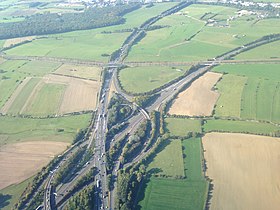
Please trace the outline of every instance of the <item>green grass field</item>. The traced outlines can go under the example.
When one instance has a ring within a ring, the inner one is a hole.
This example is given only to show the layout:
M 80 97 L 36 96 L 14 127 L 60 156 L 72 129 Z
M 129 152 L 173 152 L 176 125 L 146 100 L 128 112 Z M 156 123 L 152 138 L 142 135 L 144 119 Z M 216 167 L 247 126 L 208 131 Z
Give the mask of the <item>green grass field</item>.
M 19 114 L 21 110 L 26 102 L 32 91 L 38 83 L 41 80 L 38 78 L 31 78 L 27 84 L 23 87 L 20 93 L 15 99 L 8 111 L 8 113 L 17 114 Z
M 280 76 L 279 71 L 279 65 L 275 64 L 236 64 L 234 65 L 222 65 L 217 67 L 212 71 L 223 73 L 228 73 L 222 78 L 231 77 L 226 81 L 218 83 L 218 88 L 223 88 L 219 91 L 222 93 L 221 97 L 218 101 L 216 108 L 216 115 L 221 116 L 231 116 L 240 117 L 246 119 L 251 119 L 264 120 L 276 122 L 280 122 L 279 87 Z M 246 82 L 244 81 L 248 78 Z M 240 96 L 241 90 L 242 94 Z
M 241 118 L 254 119 L 271 121 L 278 122 L 280 121 L 279 113 L 280 115 L 279 97 L 280 91 L 279 86 L 279 82 L 272 81 L 268 80 L 260 80 L 251 78 L 247 80 L 247 84 L 244 89 L 241 105 Z
M 185 180 L 179 180 L 156 178 L 151 178 L 146 185 L 141 197 L 139 198 L 140 202 L 139 201 L 137 209 L 150 210 L 168 210 L 172 209 L 181 210 L 204 210 L 204 201 L 206 197 L 207 183 L 205 182 L 197 181 L 189 182 Z
M 222 79 L 220 80 L 216 86 L 218 91 L 220 94 L 219 98 L 216 104 L 215 113 L 215 115 L 220 116 L 227 116 L 240 117 L 241 103 L 241 99 L 244 86 L 247 79 L 246 77 L 236 76 L 237 75 L 225 74 L 227 75 L 223 75 Z
M 208 190 L 208 182 L 204 179 L 201 166 L 202 165 L 201 158 L 201 141 L 198 137 L 197 139 L 186 139 L 181 142 L 179 139 L 181 150 L 183 147 L 184 161 L 184 167 L 186 179 L 165 179 L 153 177 L 146 182 L 142 188 L 142 190 L 138 198 L 138 207 L 142 209 L 149 210 L 159 209 L 162 210 L 172 209 L 197 210 L 203 210 L 205 203 Z
M 223 120 L 207 120 L 204 124 L 202 129 L 206 132 L 216 131 L 227 132 L 232 132 L 236 133 L 243 132 L 248 132 L 254 134 L 269 134 L 280 130 L 280 127 L 278 126 L 267 123 L 263 123 L 251 121 L 243 121 Z
M 181 141 L 179 140 L 166 140 L 161 147 L 161 152 L 158 153 L 149 165 L 147 169 L 148 171 L 153 172 L 157 174 L 161 174 L 163 175 L 175 177 L 176 176 L 184 176 L 184 168 L 182 150 Z
M 258 47 L 245 52 L 240 54 L 235 57 L 236 60 L 255 59 L 265 59 L 276 58 L 280 58 L 280 41 L 276 41 L 268 44 L 262 45 Z M 264 52 L 266 53 L 263 53 Z
M 182 141 L 183 152 L 184 156 L 184 164 L 185 174 L 187 178 L 188 181 L 204 181 L 205 183 L 205 179 L 202 170 L 202 162 L 201 139 L 199 138 L 189 138 L 191 139 L 186 139 Z
M 119 48 L 129 34 L 128 32 L 122 33 L 118 33 L 104 34 L 103 31 L 110 31 L 133 28 L 140 25 L 147 19 L 175 5 L 177 3 L 166 3 L 162 4 L 157 4 L 153 7 L 149 8 L 144 7 L 139 10 L 134 11 L 125 15 L 126 21 L 125 23 L 121 25 L 101 28 L 97 29 L 72 32 L 60 34 L 49 35 L 44 38 L 36 39 L 30 43 L 19 46 L 6 51 L 7 54 L 13 55 L 36 56 L 61 57 L 66 58 L 73 58 L 89 60 L 104 61 L 104 62 L 108 61 L 108 57 L 101 55 L 104 54 L 110 54 Z
M 85 128 L 89 123 L 91 115 L 88 114 L 81 115 L 64 117 L 45 119 L 30 119 L 26 118 L 6 117 L 0 117 L 0 147 L 5 144 L 9 144 L 21 141 L 40 140 L 57 141 L 61 141 L 72 142 L 72 141 L 79 129 Z M 59 129 L 63 129 L 63 131 L 59 132 Z
M 101 31 L 106 30 L 105 28 L 101 29 L 82 31 L 78 31 L 60 34 L 49 35 L 45 38 L 37 39 L 29 43 L 22 45 L 16 47 L 6 51 L 7 54 L 12 55 L 37 56 L 57 57 L 66 58 L 73 58 L 89 60 L 106 61 L 108 60 L 108 57 L 101 56 L 103 54 L 110 54 L 114 51 L 119 48 L 129 33 L 102 34 Z
M 9 98 L 20 83 L 22 81 L 23 81 L 26 76 L 21 73 L 18 72 L 18 69 L 28 61 L 18 60 L 12 60 L 10 61 L 6 61 L 0 64 L 0 107 L 2 107 L 6 102 L 8 98 Z
M 137 45 L 133 47 L 128 57 L 128 60 L 135 61 L 193 61 L 204 60 L 215 57 L 229 50 L 253 41 L 265 35 L 280 32 L 280 22 L 276 19 L 267 19 L 261 20 L 256 23 L 257 17 L 254 15 L 239 17 L 231 21 L 227 22 L 228 17 L 236 15 L 237 9 L 227 7 L 206 5 L 198 5 L 194 4 L 181 10 L 182 14 L 177 13 L 164 18 L 155 24 L 158 25 L 169 25 L 170 27 L 154 31 L 148 31 L 146 37 L 140 41 Z M 208 19 L 201 19 L 202 16 L 210 12 L 216 22 L 213 26 L 209 25 L 205 25 Z M 189 41 L 188 39 L 194 35 L 196 35 Z M 229 23 L 229 27 L 225 26 Z
M 56 62 L 38 61 L 34 60 L 36 61 L 32 61 L 28 62 L 24 65 L 18 69 L 18 72 L 20 72 L 27 75 L 28 76 L 43 76 L 47 74 L 56 70 L 61 64 L 61 63 Z
M 100 81 L 102 70 L 102 68 L 95 66 L 74 65 L 69 64 L 64 64 L 58 68 L 55 72 L 56 73 L 69 76 L 78 77 L 88 79 L 97 80 L 95 81 Z
M 1 194 L 8 196 L 8 199 L 6 199 L 2 202 L 1 200 L 0 205 L 0 209 L 3 210 L 9 210 L 13 208 L 13 206 L 18 200 L 20 196 L 23 192 L 27 186 L 29 182 L 33 178 L 30 178 L 18 184 L 9 186 L 10 187 L 5 188 L 1 190 L 0 191 Z
M 125 23 L 121 25 L 109 27 L 111 28 L 111 30 L 125 29 L 137 27 L 150 18 L 155 16 L 177 4 L 179 3 L 175 2 L 166 2 L 164 3 L 154 3 L 154 6 L 148 8 L 145 6 L 143 6 L 139 9 L 129 13 L 124 16 L 124 17 L 126 20 L 126 22 Z
M 189 119 L 183 118 L 175 118 L 169 117 L 171 118 L 165 118 L 166 127 L 167 129 L 170 133 L 170 135 L 177 136 L 186 136 L 188 132 L 201 132 L 201 127 L 200 120 Z
M 140 67 L 126 68 L 120 71 L 119 74 L 119 79 L 121 84 L 124 89 L 130 92 L 135 93 L 140 93 L 147 92 L 159 87 L 172 80 L 184 74 L 189 68 L 190 67 L 184 67 L 179 69 L 163 66 L 165 67 L 152 66 L 154 67 Z
M 214 72 L 225 73 L 232 74 L 240 76 L 243 76 L 256 79 L 267 79 L 275 81 L 280 81 L 279 66 L 279 64 L 236 64 L 232 65 L 228 64 L 224 64 L 219 66 L 218 66 L 213 69 Z
M 57 114 L 61 100 L 61 99 L 66 88 L 66 86 L 61 84 L 44 84 L 44 85 L 37 94 L 35 98 L 27 107 L 24 111 L 25 114 L 28 114 L 37 116 L 41 116 L 52 115 Z

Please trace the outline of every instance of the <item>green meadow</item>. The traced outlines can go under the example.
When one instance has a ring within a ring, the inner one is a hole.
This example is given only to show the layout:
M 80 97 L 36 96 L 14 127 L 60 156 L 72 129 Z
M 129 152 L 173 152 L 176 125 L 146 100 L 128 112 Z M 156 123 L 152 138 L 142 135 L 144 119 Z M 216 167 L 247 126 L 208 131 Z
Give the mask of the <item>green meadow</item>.
M 229 116 L 240 117 L 246 119 L 263 120 L 276 122 L 280 122 L 280 111 L 279 100 L 280 88 L 279 80 L 280 82 L 279 65 L 275 64 L 236 64 L 234 65 L 222 65 L 217 67 L 212 71 L 223 73 L 227 73 L 217 85 L 219 91 L 221 95 L 216 107 L 216 114 L 220 116 Z M 231 77 L 230 81 L 222 81 L 228 77 Z
M 8 117 L 4 116 L 0 117 L 0 146 L 5 144 L 9 144 L 22 141 L 40 140 L 57 141 L 61 141 L 72 142 L 75 136 L 79 129 L 83 129 L 88 126 L 91 116 L 90 114 L 81 115 L 62 117 L 57 118 L 41 119 L 20 118 L 14 117 Z
M 205 204 L 208 190 L 208 182 L 206 181 L 202 172 L 202 163 L 201 142 L 200 138 L 190 138 L 192 139 L 178 140 L 172 140 L 172 142 L 179 142 L 175 144 L 180 144 L 180 148 L 182 152 L 177 151 L 181 156 L 183 160 L 184 173 L 186 177 L 185 179 L 173 179 L 152 177 L 145 182 L 143 187 L 138 198 L 138 208 L 145 209 L 171 209 L 194 210 L 202 210 L 205 208 Z M 165 156 L 163 156 L 164 151 L 168 148 L 159 153 L 157 157 L 161 156 L 162 160 L 170 158 L 175 155 L 176 150 L 169 154 L 165 153 Z M 176 166 L 181 169 L 181 163 L 180 166 Z
M 162 151 L 157 154 L 149 165 L 147 169 L 149 171 L 152 173 L 160 174 L 173 177 L 180 176 L 184 176 L 184 168 L 181 141 L 179 140 L 165 140 L 161 146 Z
M 227 75 L 223 75 L 222 79 L 220 80 L 216 86 L 217 90 L 220 94 L 219 98 L 216 104 L 215 113 L 215 115 L 220 116 L 226 117 L 227 116 L 240 117 L 241 103 L 241 99 L 244 86 L 246 82 L 247 78 L 242 76 L 238 76 L 230 74 L 225 74 Z
M 176 13 L 166 17 L 156 23 L 155 25 L 165 25 L 170 26 L 154 31 L 148 31 L 146 36 L 135 46 L 133 46 L 127 60 L 136 61 L 193 61 L 206 60 L 217 56 L 232 49 L 253 41 L 263 36 L 274 33 L 280 33 L 280 22 L 276 19 L 266 19 L 256 22 L 257 18 L 255 15 L 249 15 L 240 17 L 236 17 L 237 10 L 229 7 L 205 5 L 198 5 L 194 4 L 181 10 L 181 13 Z M 213 17 L 215 22 L 213 25 L 207 24 L 208 18 L 204 17 Z M 236 19 L 229 21 L 226 20 L 230 17 L 234 17 Z M 206 15 L 210 13 L 211 15 Z
M 37 94 L 35 98 L 31 103 L 27 105 L 26 109 L 24 110 L 24 114 L 28 114 L 38 116 L 42 116 L 53 115 L 57 114 L 59 110 L 59 106 L 61 102 L 61 98 L 62 98 L 66 88 L 66 85 L 58 84 L 44 84 L 44 85 Z
M 203 129 L 204 132 L 210 132 L 214 131 L 227 132 L 241 133 L 246 132 L 254 134 L 264 134 L 268 135 L 271 133 L 275 132 L 280 131 L 280 127 L 269 123 L 251 121 L 247 121 L 229 120 L 219 120 L 215 119 L 217 120 L 207 120 L 204 122 Z
M 277 42 L 273 42 L 266 44 L 260 46 L 244 52 L 240 54 L 235 57 L 236 60 L 257 59 L 267 59 L 280 58 L 280 41 L 275 41 Z
M 147 92 L 160 87 L 164 85 L 166 83 L 184 74 L 189 68 L 189 67 L 178 68 L 174 68 L 166 66 L 153 66 L 149 67 L 133 67 L 122 69 L 119 73 L 119 79 L 121 84 L 124 89 L 125 90 L 134 93 L 140 93 Z
M 168 131 L 172 136 L 185 136 L 189 133 L 187 132 L 196 132 L 200 133 L 201 131 L 201 124 L 200 120 L 191 119 L 183 118 L 177 118 L 167 117 L 169 118 L 165 118 L 165 124 Z

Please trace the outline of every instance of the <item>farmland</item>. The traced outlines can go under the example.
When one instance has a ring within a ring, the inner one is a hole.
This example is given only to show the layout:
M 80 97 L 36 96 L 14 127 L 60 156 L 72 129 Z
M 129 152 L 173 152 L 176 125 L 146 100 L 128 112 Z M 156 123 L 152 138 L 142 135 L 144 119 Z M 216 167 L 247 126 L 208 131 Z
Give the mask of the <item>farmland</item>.
M 161 147 L 162 151 L 158 153 L 151 163 L 149 164 L 148 169 L 152 174 L 154 170 L 154 173 L 172 177 L 179 176 L 184 176 L 184 170 L 182 150 L 181 141 L 179 140 L 165 140 L 165 141 Z
M 279 83 L 280 79 L 279 68 L 277 64 L 249 64 L 244 65 L 240 64 L 241 65 L 223 65 L 215 68 L 214 71 L 217 72 L 221 72 L 246 77 L 248 78 L 245 84 L 243 89 L 241 98 L 239 99 L 242 87 L 241 83 L 239 87 L 233 85 L 237 85 L 232 83 L 234 80 L 225 84 L 221 83 L 217 84 L 222 86 L 221 93 L 222 94 L 221 101 L 223 96 L 231 93 L 233 93 L 229 96 L 234 97 L 234 102 L 227 106 L 221 107 L 225 102 L 218 101 L 217 111 L 217 115 L 225 115 L 224 113 L 228 113 L 226 115 L 235 116 L 239 117 L 237 112 L 240 106 L 240 118 L 263 120 L 276 122 L 280 122 L 279 103 L 279 93 L 280 95 Z M 233 110 L 235 110 L 235 113 L 229 113 Z M 242 83 L 244 83 L 245 78 L 244 78 Z M 235 91 L 238 94 L 234 94 Z M 241 106 L 239 104 L 241 100 Z M 226 85 L 226 89 L 224 89 Z
M 8 187 L 1 190 L 0 189 L 0 193 L 1 193 L 7 196 L 6 200 L 2 202 L 1 201 L 0 208 L 3 210 L 9 210 L 12 208 L 13 204 L 17 202 L 20 196 L 27 186 L 30 181 L 31 181 L 33 177 L 30 178 L 16 185 L 12 185 Z
M 35 39 L 35 36 L 30 36 L 28 37 L 19 38 L 7 39 L 5 42 L 3 46 L 3 48 L 11 47 L 15 45 L 21 44 L 27 41 L 31 41 Z
M 237 14 L 237 9 L 235 9 L 228 7 L 205 5 L 191 5 L 180 12 L 164 18 L 155 24 L 171 26 L 154 31 L 149 31 L 144 39 L 140 43 L 133 47 L 128 59 L 132 61 L 200 61 L 215 57 L 229 50 L 243 45 L 266 35 L 274 33 L 279 33 L 280 24 L 278 20 L 273 18 L 261 20 L 256 23 L 257 17 L 256 15 L 249 15 L 241 16 Z M 208 13 L 208 18 L 213 17 L 214 23 L 207 23 L 207 16 L 203 16 Z M 227 23 L 227 17 L 233 17 L 235 18 Z
M 236 60 L 253 59 L 267 59 L 280 58 L 280 41 L 276 41 L 278 42 L 275 42 L 263 45 L 245 52 L 240 54 L 235 57 Z M 265 54 L 263 53 L 264 51 L 265 53 Z
M 204 209 L 206 199 L 208 183 L 206 181 L 203 176 L 201 166 L 201 139 L 187 139 L 182 141 L 176 140 L 180 146 L 181 151 L 183 147 L 184 161 L 184 173 L 187 179 L 166 179 L 153 177 L 149 179 L 147 183 L 145 183 L 144 187 L 139 198 L 137 198 L 141 201 L 137 204 L 143 209 L 181 209 L 200 210 Z M 157 157 L 161 156 L 162 159 L 167 159 L 171 157 L 169 156 L 175 155 L 174 152 L 164 156 L 163 155 L 167 148 L 159 153 Z M 173 139 L 172 142 L 176 142 Z M 182 154 L 180 154 L 182 159 Z
M 204 181 L 205 183 L 205 179 L 202 170 L 202 158 L 201 143 L 201 139 L 199 138 L 189 138 L 191 139 L 186 139 L 182 141 L 183 152 L 184 156 L 184 162 L 185 174 L 188 181 Z
M 241 100 L 243 89 L 247 79 L 246 77 L 239 76 L 228 74 L 222 77 L 222 78 L 216 86 L 217 90 L 220 94 L 219 98 L 216 104 L 215 113 L 215 115 L 220 116 L 227 116 L 240 117 L 241 104 Z
M 167 129 L 170 133 L 170 135 L 175 136 L 186 136 L 188 132 L 201 132 L 201 124 L 200 120 L 191 119 L 179 118 L 174 118 L 170 117 L 165 119 L 166 127 Z
M 189 88 L 184 91 L 180 93 L 173 103 L 169 111 L 169 114 L 193 116 L 207 116 L 211 115 L 215 104 L 219 96 L 217 92 L 212 90 L 213 86 L 215 85 L 222 75 L 212 72 L 208 72 L 202 76 L 192 83 Z
M 64 195 L 71 209 L 79 209 L 92 198 L 90 194 L 105 197 L 99 202 L 93 201 L 94 208 L 123 209 L 184 209 L 188 210 L 221 209 L 277 209 L 279 205 L 279 157 L 280 113 L 279 41 L 253 48 L 232 58 L 216 57 L 238 47 L 233 53 L 248 49 L 244 45 L 267 35 L 280 33 L 279 9 L 265 8 L 257 10 L 250 6 L 241 8 L 215 5 L 211 3 L 195 2 L 177 12 L 165 11 L 175 5 L 184 6 L 178 2 L 163 3 L 148 3 L 124 15 L 125 20 L 122 24 L 63 33 L 59 30 L 51 31 L 54 26 L 64 30 L 68 22 L 62 22 L 52 25 L 39 25 L 45 35 L 37 35 L 36 28 L 29 27 L 18 30 L 37 36 L 0 40 L 1 55 L 0 62 L 0 186 L 0 192 L 8 196 L 4 205 L 0 197 L 0 208 L 11 209 L 28 183 L 23 180 L 31 180 L 40 169 L 68 147 L 79 150 L 80 144 L 71 146 L 76 139 L 85 139 L 84 130 L 90 125 L 88 132 L 90 141 L 81 143 L 87 146 L 77 152 L 73 151 L 45 171 L 50 184 L 60 197 Z M 75 21 L 84 8 L 90 9 L 90 2 L 67 8 L 68 3 L 50 2 L 27 2 L 15 0 L 0 1 L 0 22 L 23 21 L 29 15 L 49 12 L 56 13 L 54 20 L 61 20 L 62 13 L 71 12 Z M 89 184 L 80 192 L 70 188 L 84 180 L 86 171 L 95 166 L 95 180 L 90 180 Z M 45 189 L 47 205 L 59 204 L 58 198 L 54 201 L 44 184 L 34 183 Z M 162 15 L 148 21 L 157 20 L 150 26 L 144 22 L 164 11 Z M 163 90 L 171 82 L 187 75 L 183 82 L 174 83 Z M 113 92 L 118 92 L 119 96 L 110 102 Z M 33 201 L 38 201 L 34 194 L 27 192 Z M 71 30 L 84 28 L 75 24 Z M 116 76 L 121 88 L 117 87 L 114 76 Z M 42 5 L 37 8 L 32 8 L 33 3 Z M 115 15 L 111 14 L 103 18 L 107 20 Z M 87 17 L 90 23 L 96 20 Z M 205 70 L 205 75 L 196 76 Z M 191 79 L 191 84 L 182 84 Z M 4 33 L 5 39 L 11 36 Z M 54 182 L 59 185 L 55 190 Z M 53 206 L 58 209 L 66 207 Z
M 157 88 L 174 79 L 184 74 L 188 69 L 188 67 L 179 68 L 163 67 L 154 66 L 152 67 L 138 67 L 126 68 L 120 71 L 119 74 L 120 83 L 125 90 L 134 93 L 141 93 L 150 91 Z
M 175 4 L 173 3 L 167 3 L 165 4 L 157 4 L 153 7 L 149 8 L 143 8 L 139 11 L 137 10 L 124 16 L 128 20 L 123 25 L 107 27 L 96 29 L 71 32 L 67 33 L 50 35 L 42 37 L 39 37 L 31 42 L 5 51 L 8 55 L 40 56 L 56 57 L 63 58 L 73 58 L 87 60 L 104 61 L 108 61 L 108 56 L 118 48 L 129 34 L 128 32 L 116 33 L 102 33 L 105 31 L 112 31 L 124 29 L 129 29 L 136 26 L 140 22 L 144 22 L 143 18 L 139 19 L 139 14 L 143 15 L 147 19 L 152 16 L 159 13 Z M 92 46 L 94 47 L 87 47 Z
M 225 64 L 214 68 L 213 71 L 215 72 L 232 74 L 240 76 L 243 76 L 256 79 L 266 79 L 275 81 L 275 80 L 279 81 L 280 80 L 279 69 L 279 65 L 277 64 L 241 64 L 229 65 Z
M 72 142 L 75 136 L 79 129 L 83 129 L 88 126 L 90 118 L 89 114 L 81 115 L 48 119 L 30 119 L 26 118 L 4 117 L 0 117 L 0 147 L 4 145 L 18 142 L 29 141 L 35 141 L 39 139 L 43 141 L 55 141 Z
M 268 135 L 280 131 L 280 127 L 269 123 L 260 122 L 248 121 L 228 120 L 207 120 L 204 122 L 203 129 L 206 132 L 217 131 L 224 132 L 228 132 L 241 133 L 246 132 L 256 134 L 263 134 Z
M 30 79 L 27 83 L 25 82 L 19 85 L 17 89 L 2 109 L 2 113 L 21 114 L 31 115 L 38 116 L 43 116 L 61 114 L 83 111 L 92 110 L 96 107 L 97 93 L 99 89 L 100 82 L 76 78 L 57 75 L 47 75 L 41 79 L 35 78 Z
M 69 143 L 61 142 L 35 141 L 30 142 L 23 142 L 2 146 L 0 150 L 0 164 L 1 170 L 0 174 L 1 178 L 0 185 L 0 190 L 12 184 L 17 184 L 25 180 L 30 177 L 34 174 L 44 166 L 56 155 L 60 153 L 66 149 Z
M 139 200 L 141 201 L 137 204 L 144 210 L 152 209 L 155 210 L 166 210 L 171 209 L 186 210 L 203 210 L 203 201 L 207 195 L 201 192 L 205 191 L 207 185 L 200 182 L 188 182 L 184 180 L 178 180 L 158 178 L 151 178 L 147 184 L 144 192 L 146 196 L 143 200 Z
M 61 104 L 59 104 L 64 93 L 65 89 L 65 85 L 59 84 L 44 84 L 40 90 L 36 93 L 35 94 L 34 99 L 29 105 L 28 103 L 23 113 L 24 113 L 28 115 L 43 116 L 45 116 L 49 114 L 56 114 L 59 106 Z
M 25 103 L 30 93 L 35 87 L 39 81 L 39 79 L 37 78 L 26 78 L 17 88 L 12 95 L 1 111 L 1 112 L 5 114 L 9 112 L 11 113 L 15 113 L 17 114 L 21 112 L 21 110 Z
M 14 72 L 23 65 L 26 61 L 18 60 L 16 61 L 6 61 L 0 64 L 1 71 L 0 76 L 0 89 L 6 91 L 0 91 L 0 107 L 1 107 L 5 104 L 6 100 L 10 97 L 16 88 L 20 83 L 20 81 L 23 81 L 25 77 L 24 75 L 20 74 L 16 74 L 12 73 Z
M 269 209 L 275 210 L 279 208 L 279 200 L 280 192 L 276 183 L 279 183 L 280 177 L 278 172 L 280 168 L 279 159 L 280 139 L 278 138 L 266 137 L 242 134 L 228 134 L 210 133 L 203 137 L 203 144 L 205 151 L 205 158 L 207 162 L 207 174 L 213 181 L 214 189 L 211 201 L 210 209 L 226 209 L 231 210 L 238 209 L 242 210 L 251 209 L 258 209 L 262 210 Z
M 0 108 L 6 103 L 8 99 L 11 100 L 12 94 L 16 94 L 22 87 L 26 89 L 21 83 L 27 79 L 25 78 L 36 77 L 40 77 L 48 73 L 52 72 L 62 64 L 55 62 L 34 61 L 20 60 L 15 60 L 11 61 L 9 60 L 5 61 L 0 64 L 1 73 L 0 74 L 0 88 L 6 91 L 1 91 L 0 96 Z M 32 86 L 33 87 L 28 87 L 31 91 L 34 86 L 30 84 L 36 84 L 37 78 L 32 79 L 28 82 L 27 86 Z M 28 91 L 22 93 L 24 94 L 28 94 Z M 12 101 L 8 102 L 9 103 Z
M 62 64 L 55 72 L 56 74 L 60 74 L 62 75 L 76 77 L 93 80 L 98 81 L 100 80 L 101 76 L 101 68 L 94 66 L 90 66 L 78 65 Z
M 125 19 L 126 17 L 126 22 L 123 24 L 116 26 L 112 26 L 109 28 L 108 29 L 116 30 L 121 29 L 127 29 L 137 27 L 150 18 L 168 9 L 177 4 L 174 2 L 166 2 L 162 3 L 159 4 L 155 3 L 154 2 L 154 6 L 151 7 L 143 6 L 139 9 L 129 13 L 124 16 Z
M 128 33 L 103 34 L 100 29 L 95 29 L 97 30 L 80 31 L 65 33 L 64 34 L 50 35 L 44 38 L 37 39 L 29 43 L 15 47 L 6 51 L 7 54 L 12 55 L 37 56 L 59 57 L 62 58 L 72 58 L 88 60 L 104 61 L 108 61 L 108 56 L 104 55 L 109 55 L 124 41 L 126 36 L 128 36 Z M 89 46 L 95 46 L 93 47 L 87 47 Z M 101 30 L 106 30 L 105 28 Z
M 43 76 L 56 70 L 61 64 L 62 63 L 56 62 L 39 61 L 33 60 L 35 61 L 31 61 L 27 62 L 19 68 L 17 72 L 23 73 L 24 74 L 28 76 Z

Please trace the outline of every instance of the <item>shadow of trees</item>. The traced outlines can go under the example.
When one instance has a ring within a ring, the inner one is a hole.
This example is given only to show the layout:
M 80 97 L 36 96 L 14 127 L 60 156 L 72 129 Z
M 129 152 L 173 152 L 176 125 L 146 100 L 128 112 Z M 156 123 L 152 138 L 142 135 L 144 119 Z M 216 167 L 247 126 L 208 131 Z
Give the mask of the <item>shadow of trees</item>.
M 5 194 L 0 193 L 0 209 L 4 208 L 5 207 L 10 204 L 10 201 L 9 201 L 12 197 L 12 196 L 8 194 L 4 195 Z

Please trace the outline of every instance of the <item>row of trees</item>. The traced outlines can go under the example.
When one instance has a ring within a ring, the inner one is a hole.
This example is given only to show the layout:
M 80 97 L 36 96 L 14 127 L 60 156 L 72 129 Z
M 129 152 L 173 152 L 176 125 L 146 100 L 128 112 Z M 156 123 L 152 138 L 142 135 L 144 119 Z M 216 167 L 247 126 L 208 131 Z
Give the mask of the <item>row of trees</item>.
M 92 185 L 90 186 L 85 188 L 78 193 L 71 197 L 64 209 L 67 210 L 72 210 L 76 209 L 85 210 L 93 210 L 94 208 L 95 203 L 94 196 L 94 186 Z
M 97 170 L 97 168 L 93 167 L 95 168 L 90 169 L 90 171 L 86 174 L 78 179 L 78 180 L 73 187 L 73 188 L 70 189 L 61 201 L 56 205 L 59 205 L 64 202 L 68 199 L 73 195 L 84 187 L 88 185 L 93 182 L 94 182 L 95 177 Z
M 113 168 L 114 161 L 121 155 L 122 149 L 124 146 L 127 140 L 128 136 L 126 135 L 118 141 L 107 151 L 106 155 L 106 159 L 107 165 L 106 165 L 108 173 L 109 172 L 111 172 Z
M 59 170 L 56 174 L 54 183 L 56 185 L 60 183 L 65 182 L 71 178 L 72 174 L 76 172 L 79 168 L 77 165 L 82 165 L 81 162 L 84 162 L 84 158 L 86 155 L 86 147 L 82 147 L 84 148 L 79 148 L 67 161 Z
M 160 113 L 156 111 L 153 111 L 151 114 L 151 134 L 149 140 L 148 138 L 147 143 L 146 150 L 144 151 L 148 151 L 148 149 L 152 147 L 152 146 L 156 140 L 159 134 L 160 128 Z
M 128 102 L 118 94 L 114 94 L 110 101 L 108 108 L 108 129 L 112 128 L 115 125 L 120 122 L 121 122 L 132 113 L 132 107 L 127 104 Z
M 264 6 L 259 6 L 256 2 L 255 5 L 246 6 L 239 4 L 234 4 L 230 2 L 226 2 L 226 3 L 217 1 L 219 2 L 196 2 L 199 4 L 216 5 L 231 7 L 236 7 L 234 8 L 242 9 L 259 10 L 259 11 L 263 10 L 269 12 L 270 16 L 278 17 L 277 14 L 279 13 L 280 9 L 276 7 L 273 7 L 268 1 L 268 5 L 263 7 Z M 258 2 L 263 2 L 261 1 L 260 1 Z
M 117 203 L 117 209 L 126 210 L 133 209 L 134 203 L 136 200 L 138 190 L 141 184 L 143 178 L 146 172 L 146 168 L 144 165 L 140 165 L 139 167 L 131 169 L 132 170 L 126 171 L 120 171 L 118 175 L 118 180 L 117 187 L 118 185 L 117 192 L 117 198 L 118 196 Z
M 128 142 L 125 147 L 123 151 L 123 162 L 126 163 L 139 153 L 143 147 L 145 142 L 149 135 L 151 128 L 151 122 L 148 120 L 146 120 L 140 125 L 138 129 L 134 134 L 129 137 Z
M 122 16 L 127 13 L 139 8 L 141 6 L 138 4 L 128 4 L 119 6 L 99 8 L 93 8 L 87 9 L 83 12 L 79 13 L 67 13 L 63 14 L 51 13 L 37 14 L 26 17 L 24 21 L 14 22 L 0 23 L 0 39 L 4 39 L 27 36 L 59 33 L 72 31 L 77 30 L 81 30 L 97 28 L 102 27 L 124 23 L 126 21 Z

